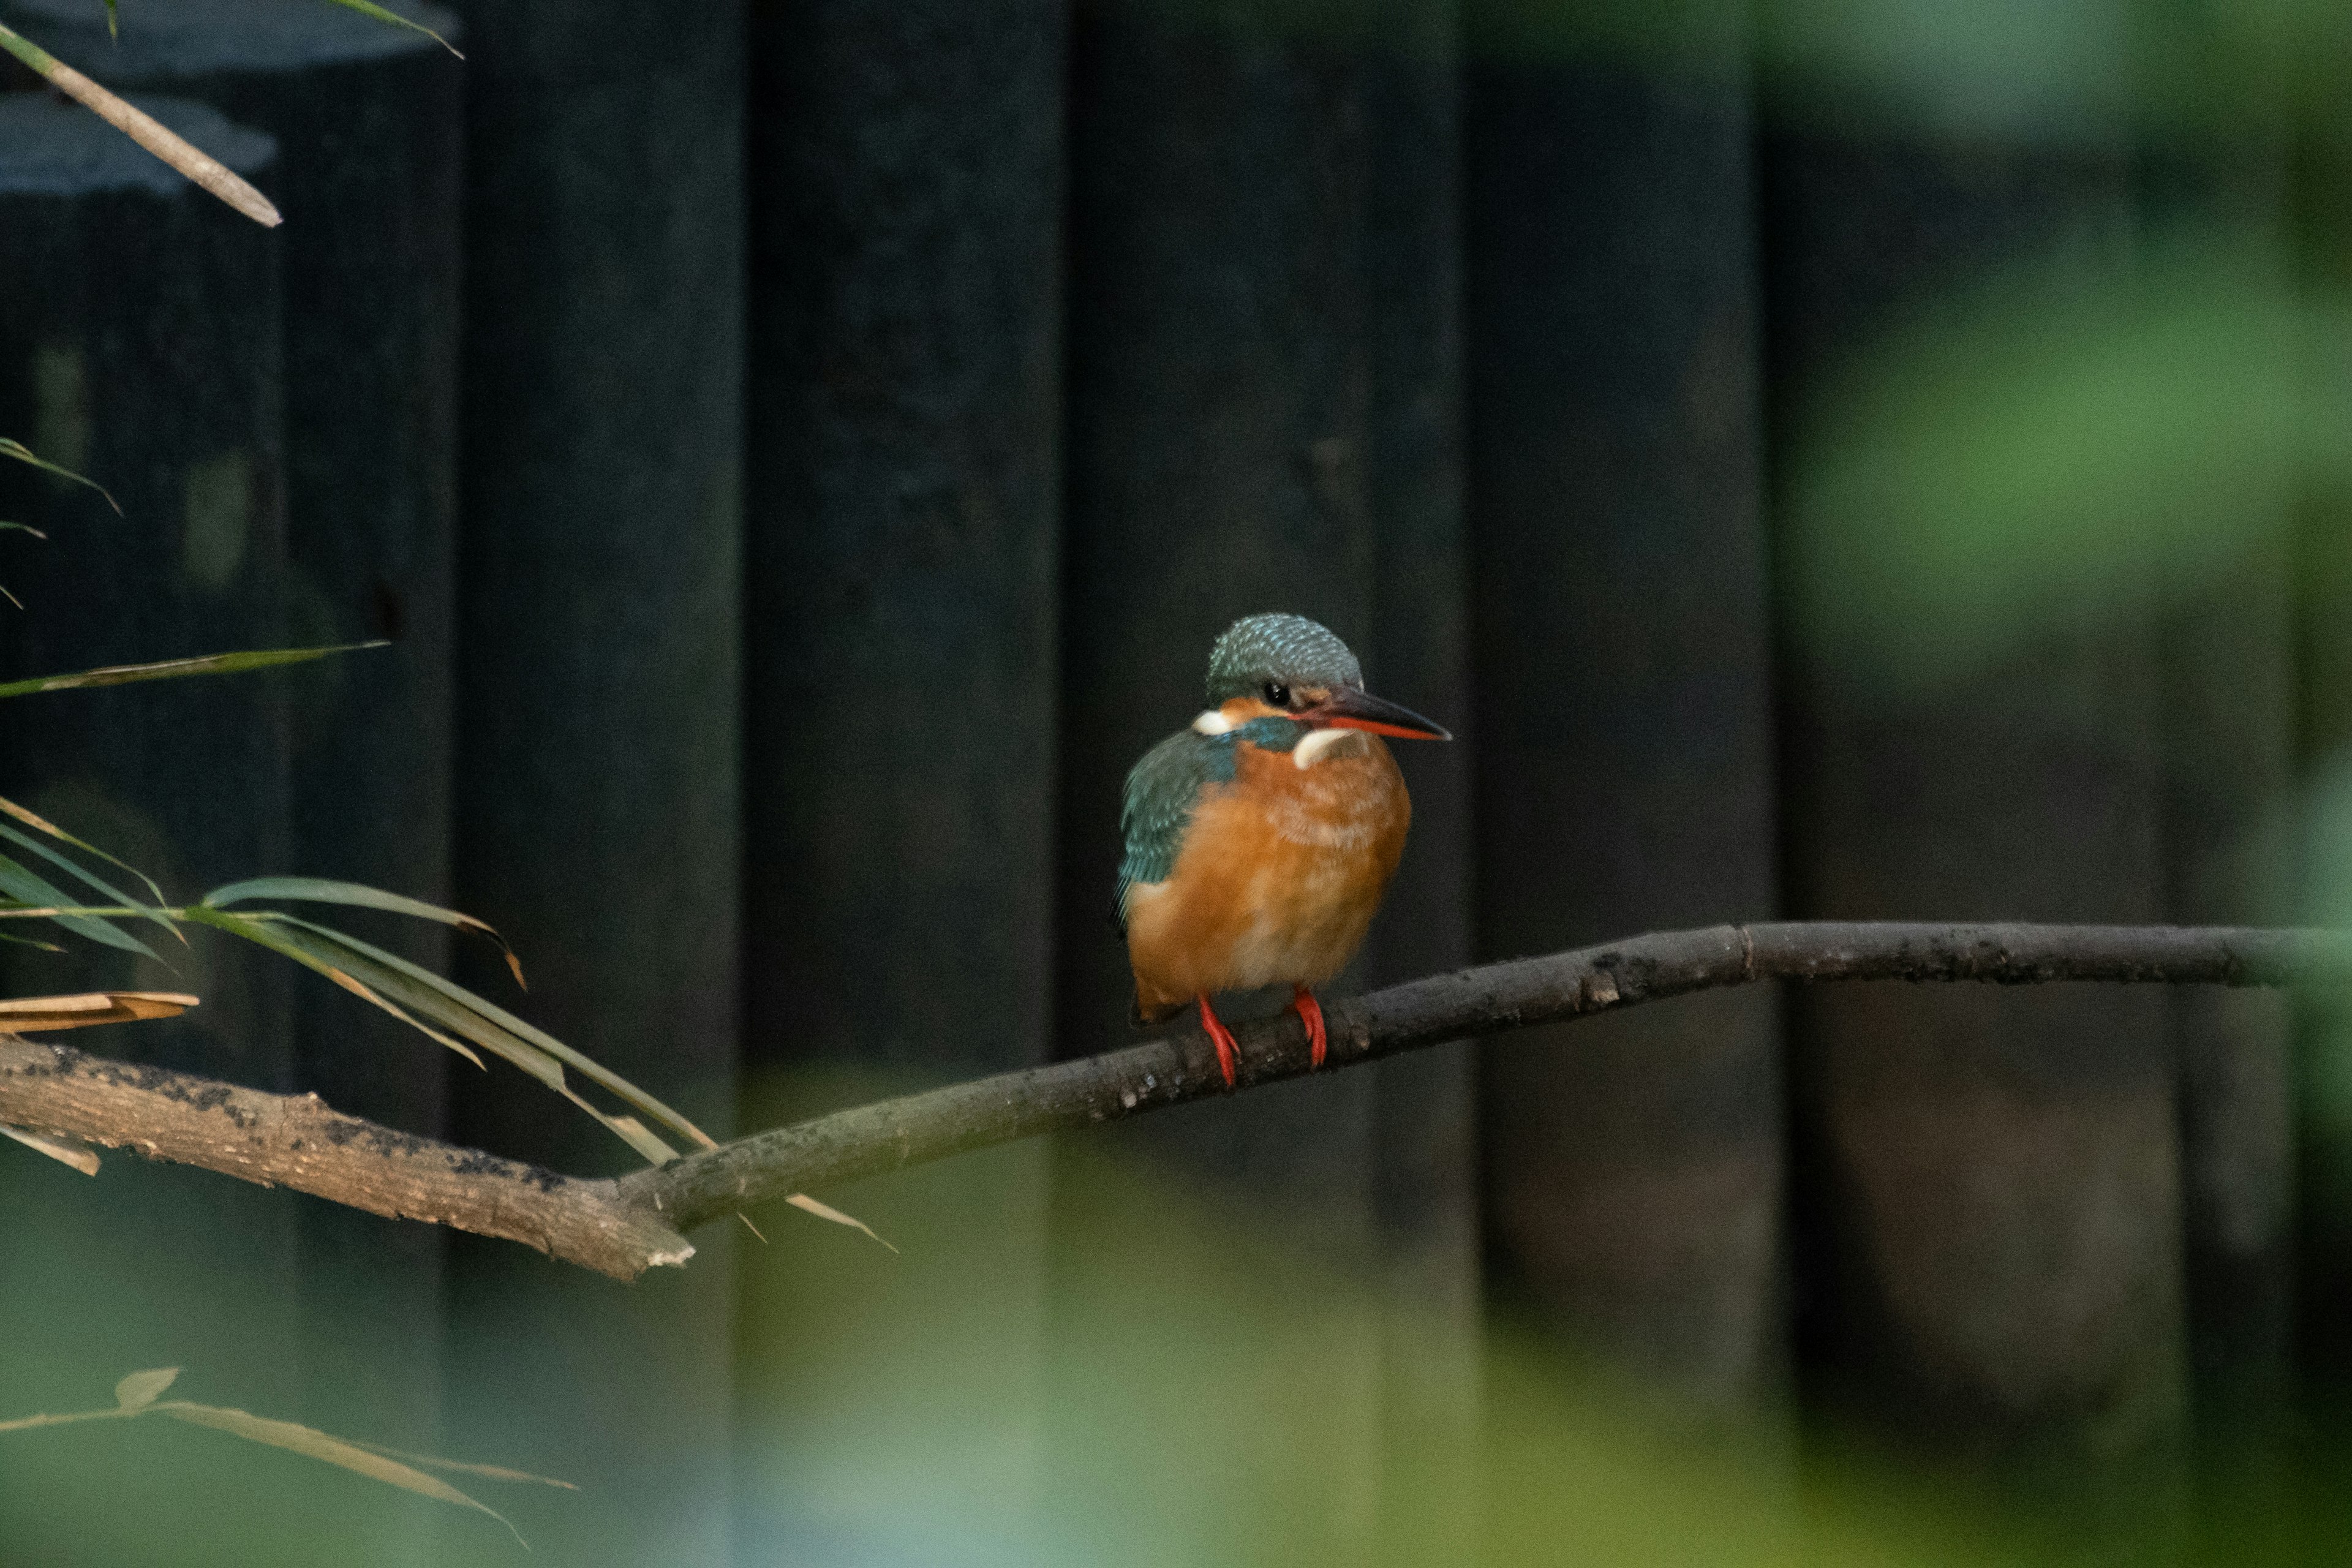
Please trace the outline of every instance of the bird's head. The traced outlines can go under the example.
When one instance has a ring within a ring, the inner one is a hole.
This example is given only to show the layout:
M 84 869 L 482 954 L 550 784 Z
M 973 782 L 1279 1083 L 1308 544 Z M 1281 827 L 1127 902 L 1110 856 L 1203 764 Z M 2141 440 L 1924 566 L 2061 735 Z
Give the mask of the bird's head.
M 1309 729 L 1346 729 L 1405 739 L 1451 740 L 1450 731 L 1406 709 L 1366 692 L 1358 658 L 1339 637 L 1319 624 L 1296 615 L 1275 613 L 1244 616 L 1220 637 L 1211 652 L 1206 695 L 1221 729 L 1235 729 L 1263 718 L 1286 719 Z

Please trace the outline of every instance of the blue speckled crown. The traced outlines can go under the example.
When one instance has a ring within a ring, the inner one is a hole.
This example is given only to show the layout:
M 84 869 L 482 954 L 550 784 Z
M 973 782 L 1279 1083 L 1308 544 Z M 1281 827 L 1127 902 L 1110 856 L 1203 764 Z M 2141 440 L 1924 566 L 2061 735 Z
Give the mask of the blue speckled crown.
M 1207 680 L 1207 699 L 1213 706 L 1236 697 L 1255 696 L 1269 679 L 1301 688 L 1362 687 L 1360 661 L 1340 639 L 1321 625 L 1294 614 L 1270 613 L 1244 617 L 1221 636 L 1212 650 Z

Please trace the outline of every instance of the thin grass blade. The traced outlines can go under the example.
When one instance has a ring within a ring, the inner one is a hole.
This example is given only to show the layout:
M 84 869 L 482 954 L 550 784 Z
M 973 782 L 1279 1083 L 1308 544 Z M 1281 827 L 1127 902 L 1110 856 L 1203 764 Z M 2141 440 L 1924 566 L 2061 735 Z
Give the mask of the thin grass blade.
M 48 536 L 46 532 L 37 528 L 13 521 L 0 520 L 0 531 L 22 531 L 46 542 Z
M 486 1479 L 519 1484 L 534 1484 L 576 1491 L 580 1489 L 575 1483 L 502 1467 L 457 1461 L 433 1456 L 417 1454 L 356 1439 L 345 1439 L 354 1446 L 419 1468 L 475 1475 Z
M 123 515 L 119 504 L 105 488 L 87 477 L 41 458 L 19 442 L 9 438 L 0 437 L 0 455 L 26 463 L 93 490 L 103 498 L 119 517 Z M 44 539 L 47 536 L 26 525 L 10 524 Z
M 175 937 L 179 931 L 163 911 L 159 888 L 154 906 L 147 906 L 123 893 L 74 860 L 26 834 L 0 821 L 0 837 L 26 849 L 55 865 L 119 905 L 139 909 L 143 917 Z M 8 806 L 5 801 L 0 801 L 0 810 Z
M 310 969 L 470 1061 L 479 1069 L 488 1070 L 478 1055 L 465 1044 L 412 1015 L 351 971 L 340 955 L 294 939 L 258 919 L 198 905 L 180 912 L 192 923 L 204 924 L 258 944 Z
M 147 151 L 201 187 L 262 226 L 277 227 L 283 220 L 277 208 L 260 192 L 217 160 L 91 79 L 61 62 L 5 26 L 0 26 L 0 47 L 33 69 L 53 87 L 85 105 Z
M 216 889 L 204 895 L 203 903 L 218 909 L 254 899 L 319 902 L 376 909 L 436 921 L 489 939 L 499 946 L 518 984 L 528 990 L 520 961 L 509 944 L 493 927 L 475 917 L 362 884 L 311 878 L 282 877 L 247 879 Z
M 52 885 L 15 860 L 0 855 L 0 892 L 23 903 L 38 907 L 71 907 L 72 901 Z M 60 913 L 47 917 L 89 940 L 150 957 L 156 956 L 143 942 L 117 929 L 104 919 L 80 913 Z
M 376 1480 L 448 1503 L 478 1510 L 505 1525 L 520 1542 L 523 1538 L 502 1515 L 446 1482 L 417 1468 L 312 1428 L 289 1422 L 256 1416 L 240 1409 L 169 1401 L 145 1407 L 190 1424 L 226 1432 L 249 1441 L 275 1447 L 340 1467 Z
M 149 889 L 153 901 L 159 908 L 165 903 L 163 890 L 152 878 L 114 856 L 68 833 L 17 803 L 0 797 L 0 812 L 51 837 L 93 856 L 141 879 Z
M 308 661 L 348 652 L 390 646 L 382 639 L 354 644 L 302 648 L 242 651 L 141 664 L 104 667 L 84 671 L 0 684 L 0 699 L 58 690 L 112 686 L 149 680 L 215 674 L 228 674 Z
M 704 1149 L 717 1147 L 716 1141 L 655 1097 L 526 1021 L 459 985 L 409 961 L 334 930 L 289 915 L 277 914 L 272 919 L 316 932 L 359 953 L 389 966 L 566 1065 Z
M 465 58 L 462 52 L 437 33 L 409 18 L 402 16 L 370 0 L 332 0 L 337 4 L 381 21 L 420 33 L 438 43 L 452 55 L 460 59 Z

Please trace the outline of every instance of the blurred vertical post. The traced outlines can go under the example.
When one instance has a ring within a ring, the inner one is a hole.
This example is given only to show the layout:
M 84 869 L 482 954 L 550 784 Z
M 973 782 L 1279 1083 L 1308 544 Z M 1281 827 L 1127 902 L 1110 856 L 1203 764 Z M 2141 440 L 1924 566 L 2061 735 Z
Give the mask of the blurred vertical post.
M 0 515 L 44 530 L 46 541 L 7 534 L 0 578 L 26 607 L 0 609 L 6 670 L 27 675 L 281 644 L 285 636 L 278 239 L 193 187 L 89 112 L 46 93 L 0 96 L 0 431 L 108 487 L 124 509 L 120 518 L 85 489 L 10 461 L 0 466 Z M 44 1325 L 19 1365 L 15 1398 L 68 1399 L 137 1365 L 187 1364 L 201 1393 L 266 1410 L 290 1408 L 298 1385 L 295 1197 L 115 1156 L 97 1182 L 10 1147 L 0 1154 L 12 1216 L 0 1286 L 9 1321 Z M 156 876 L 173 897 L 283 866 L 289 837 L 286 713 L 302 670 L 22 698 L 7 702 L 0 792 Z M 89 1048 L 283 1091 L 291 1086 L 290 965 L 256 948 L 199 931 L 188 948 L 149 925 L 140 935 L 170 966 L 68 937 L 68 955 L 0 948 L 5 991 L 22 995 L 123 983 L 199 993 L 204 1005 L 180 1019 L 89 1033 Z M 154 100 L 148 110 L 247 179 L 274 184 L 273 142 L 188 101 Z M 230 1471 L 200 1459 L 163 1485 L 194 1504 Z M 29 1456 L 6 1470 L 40 1496 L 42 1464 Z M 91 1521 L 103 1540 L 138 1531 L 132 1521 Z M 12 1550 L 45 1552 L 12 1529 Z
M 2245 311 L 2244 324 L 2188 372 L 2206 384 L 2262 387 L 2243 415 L 2273 431 L 2272 438 L 2233 442 L 2226 505 L 2201 520 L 2217 548 L 2160 618 L 2168 920 L 2183 924 L 2267 924 L 2294 919 L 2292 893 L 2280 878 L 2295 759 L 2297 690 L 2294 573 L 2294 457 L 2284 433 L 2297 408 L 2285 132 L 2268 62 L 2241 58 L 2196 21 L 2154 10 L 2143 18 L 2149 92 L 2173 94 L 2189 71 L 2216 86 L 2221 116 L 2165 118 L 2138 162 L 2143 255 L 2152 270 Z M 2291 999 L 2281 992 L 2183 986 L 2168 996 L 2178 1079 L 2186 1329 L 2200 1546 L 2211 1556 L 2279 1552 L 2293 1537 L 2290 1441 L 2294 1401 L 2294 1163 Z
M 652 13 L 619 0 L 468 5 L 468 177 L 455 887 L 461 904 L 511 937 L 530 970 L 533 1019 L 725 1137 L 734 1118 L 738 988 L 743 12 L 730 0 Z M 729 1552 L 733 1222 L 701 1232 L 690 1267 L 622 1287 L 493 1244 L 452 1246 L 454 1431 L 468 1447 L 584 1487 L 532 1534 L 566 1562 L 634 1563 L 725 1561 Z M 625 1169 L 634 1158 L 577 1111 L 528 1080 L 499 1071 L 455 1079 L 451 1121 L 458 1141 L 573 1170 Z M 468 973 L 493 995 L 513 989 L 487 955 Z
M 753 7 L 745 763 L 747 1119 L 765 1126 L 842 1102 L 1045 1061 L 1051 1015 L 1055 734 L 1064 7 L 1058 0 L 769 0 Z M 913 1552 L 951 1527 L 965 1555 L 1017 1549 L 1034 1492 L 1045 1268 L 1046 1147 L 1031 1142 L 859 1188 L 850 1205 L 902 1250 L 782 1211 L 768 1226 L 774 1247 L 747 1253 L 740 1308 L 739 1521 L 745 1562 L 797 1559 L 822 1542 L 870 1561 Z
M 1442 706 L 1458 606 L 1449 587 L 1447 329 L 1440 273 L 1407 279 L 1399 244 L 1443 270 L 1450 242 L 1442 20 L 1372 6 L 1339 21 L 1268 5 L 1174 7 L 1108 0 L 1077 10 L 1071 125 L 1068 520 L 1064 584 L 1060 1051 L 1098 1051 L 1125 1038 L 1132 981 L 1108 920 L 1123 777 L 1138 756 L 1198 712 L 1210 644 L 1238 616 L 1281 608 L 1319 619 L 1359 648 L 1375 690 L 1391 670 Z M 1444 1102 L 1382 1108 L 1387 1079 L 1351 1074 L 1276 1088 L 1063 1145 L 1057 1161 L 1055 1345 L 1057 1518 L 1075 1533 L 1116 1526 L 1217 1560 L 1367 1560 L 1391 1518 L 1380 1478 L 1391 1418 L 1418 1398 L 1442 1425 L 1452 1394 L 1390 1386 L 1383 1380 L 1400 1331 L 1367 1287 L 1414 1271 L 1417 1248 L 1445 1252 L 1464 1176 L 1444 1150 L 1460 1128 Z M 1447 891 L 1420 842 L 1408 847 L 1408 905 L 1441 921 Z M 1194 1383 L 1155 1376 L 1156 1349 L 1199 1333 L 1212 1342 Z M 1399 745 L 1401 763 L 1417 790 L 1433 762 L 1436 851 L 1448 836 L 1444 761 Z M 1410 605 L 1401 592 L 1423 567 L 1429 601 Z M 1428 1300 L 1441 1322 L 1460 1302 Z M 1385 303 L 1416 314 L 1381 322 Z
M 1378 673 L 1378 691 L 1455 730 L 1456 741 L 1412 754 L 1412 842 L 1367 947 L 1366 984 L 1382 985 L 1462 966 L 1472 959 L 1471 700 L 1464 512 L 1459 15 L 1454 0 L 1402 0 L 1367 9 L 1381 22 L 1368 64 L 1365 93 L 1370 179 L 1364 222 L 1370 379 L 1366 455 L 1367 502 L 1374 542 L 1371 631 L 1358 651 Z M 1475 1538 L 1482 1298 L 1477 1203 L 1475 1053 L 1462 1046 L 1412 1054 L 1376 1066 L 1372 1153 L 1382 1334 L 1380 1489 L 1373 1562 L 1431 1568 L 1465 1562 Z
M 2130 165 L 2093 85 L 2084 97 L 2021 121 L 1990 88 L 1969 100 L 1986 119 L 1945 124 L 1931 95 L 1916 121 L 1797 122 L 1769 141 L 1764 196 L 1770 381 L 1784 461 L 1775 477 L 1790 638 L 1785 732 L 1789 900 L 1801 918 L 2158 921 L 2170 898 L 2164 778 L 2166 689 L 2147 607 L 2119 566 L 2049 584 L 1997 575 L 2022 555 L 1982 542 L 2022 526 L 2015 474 L 2049 479 L 2083 456 L 2066 411 L 1991 427 L 2068 441 L 2067 457 L 2037 465 L 2031 450 L 1966 448 L 1982 472 L 1946 459 L 1937 435 L 1976 431 L 2048 384 L 2092 388 L 2070 356 L 2123 315 L 2131 252 Z M 2166 995 L 2062 988 L 2015 994 L 1856 985 L 1801 994 L 1794 1009 L 1802 1354 L 1811 1395 L 1837 1430 L 1931 1456 L 2061 1552 L 2164 1557 L 2183 1545 L 2185 1382 L 2179 1152 Z
M 2298 997 L 2295 1047 L 2295 1317 L 2299 1414 L 2310 1447 L 2301 1503 L 2306 1540 L 2338 1540 L 2352 1524 L 2352 1500 L 2334 1481 L 2336 1457 L 2352 1447 L 2352 1009 L 2339 994 L 2315 991 Z M 2297 782 L 2302 790 L 2293 868 L 2301 920 L 2337 925 L 2352 921 L 2352 467 L 2344 462 L 2336 383 L 2324 374 L 2303 384 L 2295 409 L 2314 438 L 2302 457 L 2293 541 L 2298 669 Z M 2343 37 L 2304 36 L 2276 77 L 2293 88 L 2288 194 L 2298 349 L 2309 365 L 2334 363 L 2346 303 L 2352 300 L 2352 107 L 2339 89 L 2352 57 Z
M 440 903 L 446 901 L 461 115 L 459 64 L 429 37 L 310 0 L 199 0 L 134 16 L 118 44 L 100 16 L 72 0 L 9 0 L 41 44 L 120 89 L 160 89 L 204 101 L 278 139 L 277 199 L 284 209 L 286 489 L 289 575 L 287 636 L 307 645 L 391 638 L 394 647 L 334 661 L 293 684 L 292 845 L 278 870 L 359 881 Z M 441 1325 L 439 1231 L 311 1204 L 301 1209 L 305 1307 L 304 1410 L 319 1425 L 415 1447 L 436 1442 Z M 314 976 L 295 979 L 296 1085 L 353 1114 L 420 1133 L 440 1131 L 446 1052 L 432 1041 Z M 435 969 L 446 963 L 446 927 L 338 913 L 330 918 Z M 448 13 L 411 6 L 424 24 L 454 35 Z
M 1728 10 L 1677 12 L 1682 26 L 1634 44 L 1584 30 L 1558 12 L 1490 0 L 1473 6 L 1466 131 L 1470 536 L 1474 566 L 1479 956 L 1497 960 L 1643 931 L 1770 916 L 1777 908 L 1770 650 L 1760 500 L 1750 120 L 1744 33 Z M 1486 1049 L 1486 1199 L 1498 1307 L 1626 1380 L 1645 1413 L 1680 1428 L 1736 1435 L 1768 1427 L 1785 1379 L 1780 1228 L 1782 1157 L 1778 1018 L 1772 994 L 1752 989 L 1518 1037 Z

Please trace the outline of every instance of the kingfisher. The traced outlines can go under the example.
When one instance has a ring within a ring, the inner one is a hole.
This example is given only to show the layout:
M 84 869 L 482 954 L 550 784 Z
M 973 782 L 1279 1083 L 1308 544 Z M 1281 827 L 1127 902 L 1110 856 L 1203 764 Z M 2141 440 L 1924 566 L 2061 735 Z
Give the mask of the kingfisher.
M 1411 817 L 1410 794 L 1381 736 L 1451 741 L 1445 728 L 1366 691 L 1357 657 L 1326 626 L 1294 614 L 1259 614 L 1238 620 L 1214 642 L 1208 667 L 1206 708 L 1191 725 L 1151 748 L 1126 779 L 1116 917 L 1129 947 L 1139 1020 L 1156 1023 L 1196 1004 L 1228 1088 L 1235 1085 L 1238 1045 L 1212 1005 L 1212 993 L 1290 984 L 1316 1068 L 1326 1059 L 1326 1028 L 1314 989 L 1338 973 L 1358 950 L 1401 857 Z

